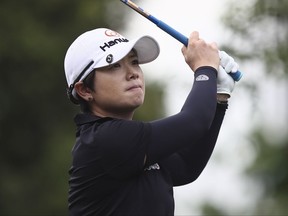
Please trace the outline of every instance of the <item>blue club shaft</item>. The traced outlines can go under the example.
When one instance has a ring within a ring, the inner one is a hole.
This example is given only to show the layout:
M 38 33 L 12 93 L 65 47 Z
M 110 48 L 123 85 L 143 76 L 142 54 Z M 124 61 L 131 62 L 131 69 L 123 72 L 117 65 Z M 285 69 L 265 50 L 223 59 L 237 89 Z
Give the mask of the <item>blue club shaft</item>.
M 147 18 L 155 24 L 161 29 L 176 39 L 184 45 L 187 46 L 188 44 L 188 38 L 179 32 L 172 28 L 168 25 L 155 17 L 151 15 L 150 14 Z
M 151 15 L 146 12 L 141 8 L 131 1 L 129 0 L 120 0 L 124 3 L 145 17 L 152 22 L 158 27 L 176 39 L 184 45 L 187 46 L 188 44 L 188 38 L 168 25 L 164 22 Z M 234 80 L 235 81 L 239 81 L 242 77 L 243 74 L 239 71 L 238 71 L 234 73 L 229 73 L 229 74 Z

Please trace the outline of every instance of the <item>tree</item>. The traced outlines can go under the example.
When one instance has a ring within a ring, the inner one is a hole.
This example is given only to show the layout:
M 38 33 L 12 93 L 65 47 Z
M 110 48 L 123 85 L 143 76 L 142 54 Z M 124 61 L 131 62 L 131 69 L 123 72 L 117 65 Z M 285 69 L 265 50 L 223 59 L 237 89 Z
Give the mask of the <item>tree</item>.
M 279 87 L 282 85 L 288 86 L 288 6 L 288 1 L 282 0 L 256 0 L 254 1 L 244 1 L 238 2 L 233 1 L 227 10 L 227 14 L 223 19 L 225 24 L 231 31 L 230 44 L 225 45 L 223 50 L 227 50 L 245 61 L 249 62 L 254 61 L 263 62 L 264 69 L 263 73 Z M 287 122 L 281 130 L 272 130 L 276 123 L 272 124 L 261 119 L 261 122 L 254 122 L 254 128 L 249 134 L 250 143 L 254 145 L 256 154 L 254 162 L 247 169 L 246 175 L 253 179 L 256 184 L 261 186 L 262 192 L 255 208 L 249 211 L 254 215 L 286 215 L 288 211 L 288 173 L 287 169 L 288 159 L 287 155 L 288 145 Z M 249 100 L 257 100 L 257 97 L 253 97 L 262 83 L 257 80 L 250 79 L 245 81 L 244 87 L 241 91 L 246 91 L 246 95 L 253 95 Z M 273 95 L 275 98 L 266 98 L 277 106 L 278 102 L 286 101 L 284 104 L 287 106 L 287 95 Z M 283 113 L 277 113 L 282 116 L 287 119 L 287 108 Z M 253 107 L 255 113 L 259 112 L 259 106 Z M 238 48 L 241 43 L 241 49 Z
M 95 28 L 104 26 L 114 29 L 123 29 L 125 14 L 119 6 L 121 2 L 109 0 L 102 1 L 88 0 L 53 0 L 49 1 L 39 0 L 27 0 L 23 1 L 4 0 L 0 2 L 0 62 L 1 67 L 0 90 L 0 138 L 1 148 L 0 155 L 1 161 L 0 168 L 1 172 L 0 185 L 0 215 L 67 215 L 68 172 L 71 158 L 70 152 L 74 142 L 74 129 L 73 117 L 79 109 L 71 105 L 66 96 L 66 82 L 64 74 L 63 63 L 65 53 L 68 47 L 77 36 L 85 31 Z M 141 113 L 151 114 L 156 107 L 146 106 L 137 117 L 141 119 Z M 157 102 L 147 104 L 162 104 L 161 94 L 158 94 Z M 153 86 L 146 91 L 151 92 L 155 91 L 159 93 L 159 89 Z

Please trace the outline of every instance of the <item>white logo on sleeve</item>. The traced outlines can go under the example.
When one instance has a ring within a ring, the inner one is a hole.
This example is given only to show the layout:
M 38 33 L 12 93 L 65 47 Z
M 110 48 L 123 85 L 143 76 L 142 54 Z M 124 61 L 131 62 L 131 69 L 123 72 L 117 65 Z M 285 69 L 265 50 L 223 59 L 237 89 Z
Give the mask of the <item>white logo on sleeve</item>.
M 210 78 L 206 75 L 200 74 L 202 75 L 198 75 L 196 78 L 196 81 L 208 81 L 209 79 Z

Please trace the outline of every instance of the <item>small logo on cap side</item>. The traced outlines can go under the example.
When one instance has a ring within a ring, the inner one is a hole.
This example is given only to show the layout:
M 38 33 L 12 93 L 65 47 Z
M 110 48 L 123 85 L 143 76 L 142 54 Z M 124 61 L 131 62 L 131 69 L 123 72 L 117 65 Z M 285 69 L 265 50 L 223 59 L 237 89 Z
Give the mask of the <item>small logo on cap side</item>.
M 114 55 L 111 54 L 107 55 L 106 60 L 107 63 L 111 64 L 113 61 L 113 56 Z
M 209 77 L 206 75 L 202 75 L 204 74 L 200 75 L 196 77 L 196 81 L 205 81 L 209 80 Z
M 105 33 L 106 36 L 113 37 L 119 37 L 122 36 L 118 33 L 114 31 L 110 30 L 106 30 Z

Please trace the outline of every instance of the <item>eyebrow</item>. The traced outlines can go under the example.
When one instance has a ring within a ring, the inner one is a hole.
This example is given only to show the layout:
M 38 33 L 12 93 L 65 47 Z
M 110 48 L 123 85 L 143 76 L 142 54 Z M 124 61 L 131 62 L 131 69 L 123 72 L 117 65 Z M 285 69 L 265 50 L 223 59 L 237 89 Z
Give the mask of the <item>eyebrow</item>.
M 128 57 L 133 58 L 134 57 L 138 57 L 137 51 L 133 48 L 130 52 L 129 51 Z

